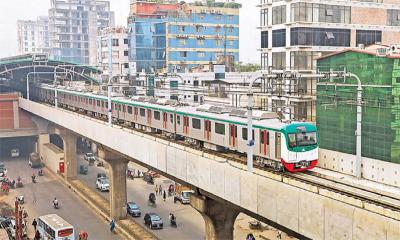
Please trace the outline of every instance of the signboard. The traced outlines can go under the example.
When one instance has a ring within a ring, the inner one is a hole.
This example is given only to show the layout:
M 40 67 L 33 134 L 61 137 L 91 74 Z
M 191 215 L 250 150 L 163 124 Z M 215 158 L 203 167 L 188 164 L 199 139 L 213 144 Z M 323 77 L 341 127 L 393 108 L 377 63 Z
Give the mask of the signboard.
M 225 79 L 225 65 L 214 65 L 214 67 L 215 79 L 218 80 Z

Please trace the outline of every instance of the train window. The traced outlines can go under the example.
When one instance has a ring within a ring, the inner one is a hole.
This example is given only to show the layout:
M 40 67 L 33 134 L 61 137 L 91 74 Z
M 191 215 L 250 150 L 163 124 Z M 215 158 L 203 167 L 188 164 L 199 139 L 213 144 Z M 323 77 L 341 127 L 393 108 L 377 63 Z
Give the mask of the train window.
M 192 127 L 195 129 L 201 129 L 201 123 L 200 119 L 192 118 Z
M 173 119 L 173 114 L 170 114 L 170 121 L 172 124 L 174 120 Z
M 108 108 L 108 102 L 105 102 L 105 108 L 109 109 Z
M 145 109 L 144 108 L 140 108 L 140 116 L 145 117 Z
M 130 106 L 127 107 L 128 114 L 132 114 L 132 107 Z
M 242 128 L 242 139 L 244 140 L 248 140 L 247 136 L 248 132 L 247 133 L 247 128 Z M 252 140 L 254 140 L 254 128 L 252 131 Z
M 180 125 L 180 116 L 178 114 L 177 119 L 177 124 Z
M 215 123 L 215 133 L 225 135 L 225 124 L 217 123 Z
M 160 112 L 158 111 L 154 111 L 154 119 L 159 120 L 160 120 Z
M 89 104 L 92 104 L 92 99 L 89 99 Z
M 125 105 L 121 105 L 123 106 L 123 111 L 125 114 L 126 110 L 126 106 Z
M 99 108 L 100 104 L 100 101 L 98 100 L 96 100 L 97 105 Z
M 265 143 L 264 140 L 265 136 L 263 135 L 265 135 L 265 131 L 262 130 L 260 136 L 260 140 L 261 144 L 264 144 Z M 266 132 L 266 141 L 266 145 L 269 145 L 269 132 Z
M 289 146 L 292 147 L 296 147 L 297 145 L 296 138 L 295 134 L 288 134 L 289 140 Z

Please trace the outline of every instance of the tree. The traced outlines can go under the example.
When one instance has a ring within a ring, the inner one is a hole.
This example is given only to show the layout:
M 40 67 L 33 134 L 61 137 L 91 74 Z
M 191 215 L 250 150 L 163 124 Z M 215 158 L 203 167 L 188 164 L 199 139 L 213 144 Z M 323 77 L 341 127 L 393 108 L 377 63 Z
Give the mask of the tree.
M 251 64 L 253 63 L 244 64 L 240 62 L 238 63 L 236 63 L 234 67 L 236 72 L 253 72 L 261 70 L 261 66 L 258 64 Z

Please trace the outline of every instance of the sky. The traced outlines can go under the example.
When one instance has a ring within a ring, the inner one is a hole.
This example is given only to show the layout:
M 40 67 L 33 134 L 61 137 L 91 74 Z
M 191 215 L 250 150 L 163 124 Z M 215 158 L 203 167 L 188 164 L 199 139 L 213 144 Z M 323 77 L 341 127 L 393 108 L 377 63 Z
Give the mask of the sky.
M 0 0 L 0 57 L 5 57 L 17 55 L 17 33 L 16 24 L 17 20 L 35 20 L 37 16 L 44 15 L 48 15 L 48 10 L 50 6 L 50 0 Z M 244 63 L 258 63 L 259 65 L 260 59 L 258 50 L 260 47 L 260 31 L 256 29 L 259 22 L 259 11 L 256 6 L 259 2 L 259 0 L 236 0 L 243 5 L 240 11 L 240 61 Z M 126 22 L 129 12 L 129 4 L 130 0 L 110 0 L 111 4 L 111 8 L 115 13 L 116 24 L 122 26 L 126 26 Z

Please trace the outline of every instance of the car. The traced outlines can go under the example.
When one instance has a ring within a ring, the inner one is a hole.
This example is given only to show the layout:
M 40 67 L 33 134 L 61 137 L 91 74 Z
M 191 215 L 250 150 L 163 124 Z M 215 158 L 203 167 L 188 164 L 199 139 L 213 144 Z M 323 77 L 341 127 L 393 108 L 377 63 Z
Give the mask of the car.
M 101 192 L 105 191 L 109 191 L 110 186 L 109 181 L 107 178 L 99 178 L 100 179 L 97 179 L 96 184 L 97 190 L 98 188 Z
M 136 203 L 132 202 L 128 202 L 127 205 L 127 213 L 133 217 L 139 217 L 141 216 L 141 212 L 140 208 Z
M 163 227 L 163 222 L 161 217 L 155 213 L 146 213 L 144 218 L 144 222 L 146 226 L 147 226 L 151 229 L 162 229 Z
M 87 153 L 84 155 L 84 159 L 88 161 L 92 161 L 90 160 L 95 161 L 96 159 L 96 158 L 93 153 Z
M 107 179 L 107 175 L 104 173 L 98 173 L 97 176 L 97 180 L 103 178 Z

